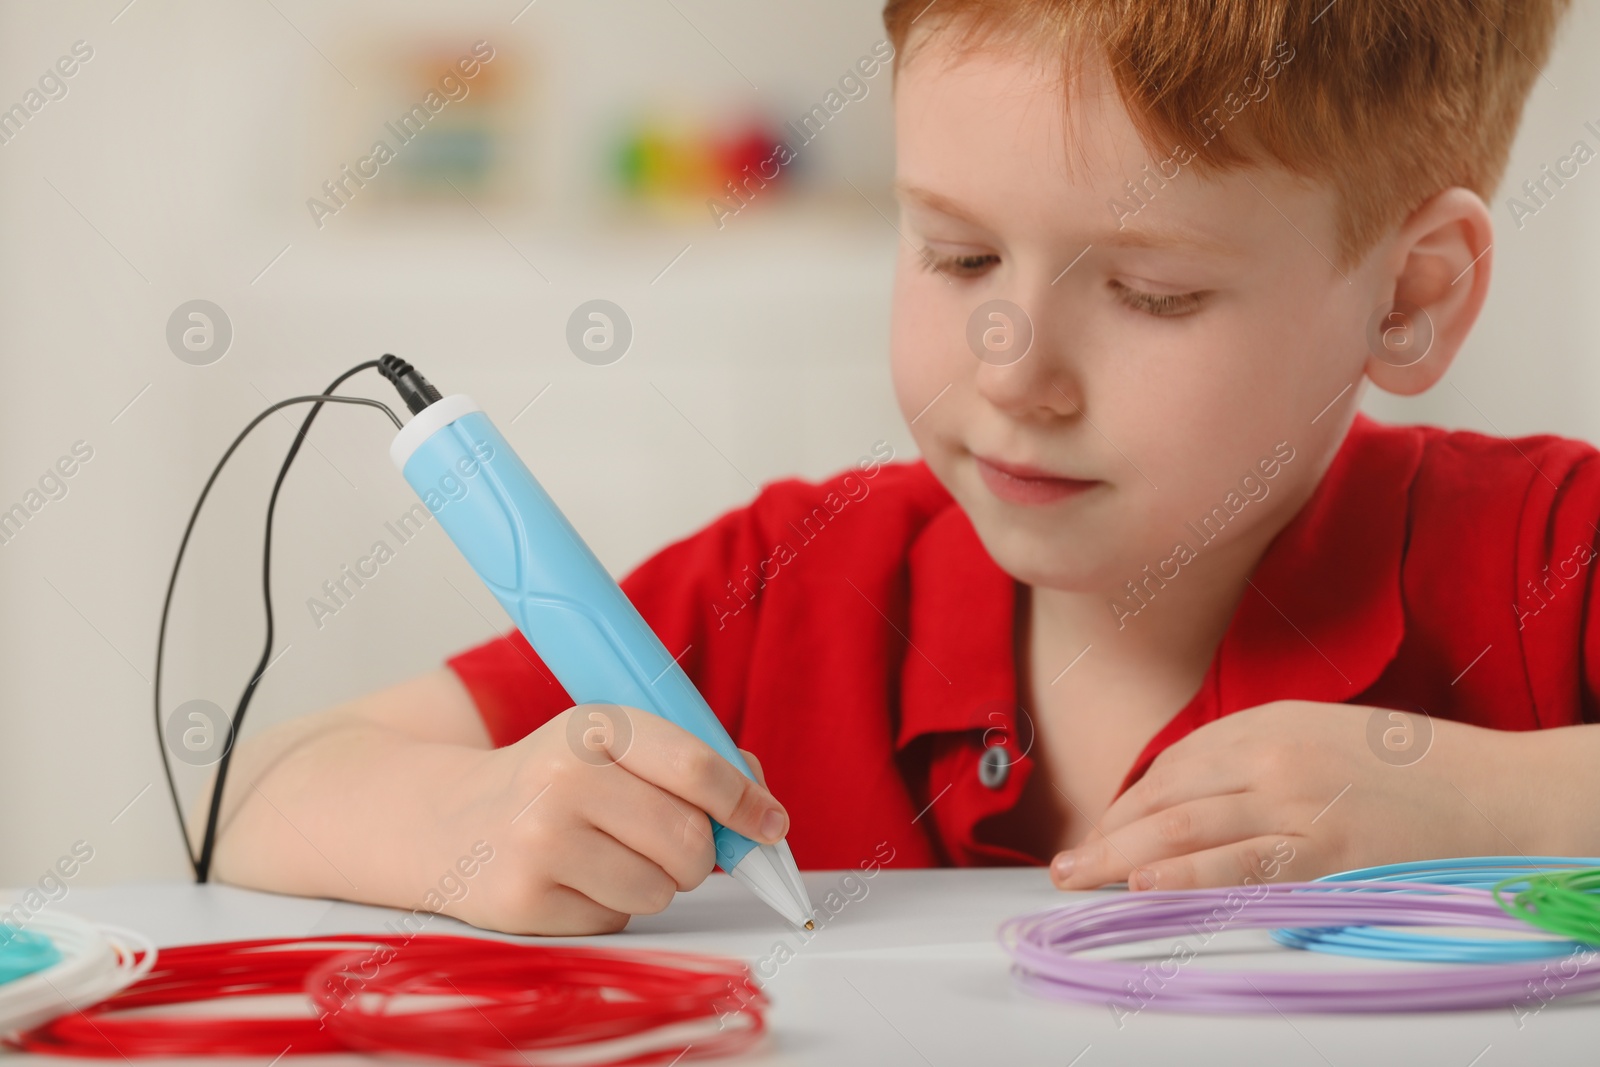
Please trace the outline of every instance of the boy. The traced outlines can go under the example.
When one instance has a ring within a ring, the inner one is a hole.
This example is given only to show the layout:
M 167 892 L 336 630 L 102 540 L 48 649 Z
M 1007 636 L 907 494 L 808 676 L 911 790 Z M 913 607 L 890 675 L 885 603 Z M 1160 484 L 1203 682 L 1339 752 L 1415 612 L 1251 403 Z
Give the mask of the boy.
M 1370 863 L 1473 854 L 1600 853 L 1600 784 L 1600 634 L 1586 626 L 1600 491 L 1596 450 L 1577 442 L 1384 427 L 1357 414 L 1365 384 L 1414 395 L 1440 380 L 1486 299 L 1491 261 L 1490 197 L 1565 0 L 1536 0 L 1494 12 L 1451 0 L 1415 4 L 1078 0 L 888 2 L 884 17 L 896 54 L 897 193 L 902 206 L 891 359 L 896 392 L 923 458 L 898 462 L 880 445 L 848 473 L 818 484 L 787 480 L 639 566 L 623 586 L 743 746 L 764 758 L 767 789 L 747 781 L 683 731 L 638 710 L 572 705 L 518 634 L 491 641 L 410 682 L 267 732 L 239 749 L 216 857 L 218 877 L 263 888 L 411 906 L 477 841 L 494 851 L 446 911 L 478 925 L 519 932 L 613 931 L 702 881 L 713 867 L 707 815 L 764 842 L 786 835 L 801 866 L 1045 863 L 1059 887 L 1171 888 L 1314 876 Z

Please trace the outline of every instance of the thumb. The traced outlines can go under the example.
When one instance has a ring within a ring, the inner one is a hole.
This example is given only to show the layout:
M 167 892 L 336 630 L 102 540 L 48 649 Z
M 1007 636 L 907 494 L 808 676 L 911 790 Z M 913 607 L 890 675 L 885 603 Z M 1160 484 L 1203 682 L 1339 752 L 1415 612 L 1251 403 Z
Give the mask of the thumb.
M 739 751 L 749 765 L 757 780 L 761 784 L 763 788 L 767 788 L 767 784 L 762 766 L 758 758 L 752 753 L 746 750 L 740 749 Z

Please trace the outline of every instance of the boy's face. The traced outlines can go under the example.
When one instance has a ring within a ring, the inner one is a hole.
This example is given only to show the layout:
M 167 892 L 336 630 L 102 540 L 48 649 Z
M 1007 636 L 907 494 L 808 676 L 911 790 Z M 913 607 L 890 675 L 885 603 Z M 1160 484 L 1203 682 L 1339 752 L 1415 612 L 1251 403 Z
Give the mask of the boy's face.
M 896 85 L 897 170 L 903 235 L 893 300 L 892 369 L 899 402 L 925 460 L 969 516 L 989 552 L 1007 572 L 1029 584 L 1115 595 L 1146 566 L 1172 559 L 1181 540 L 1201 553 L 1259 552 L 1312 491 L 1353 416 L 1366 354 L 1366 326 L 1381 293 L 1372 257 L 1341 275 L 1329 260 L 1336 250 L 1334 197 L 1275 169 L 1236 171 L 1203 181 L 1189 166 L 1148 154 L 1105 73 L 1086 70 L 1069 107 L 1057 79 L 1023 49 L 994 48 L 953 62 L 935 38 L 900 67 Z M 1033 468 L 1074 481 L 1017 481 L 984 462 Z M 1026 314 L 989 318 L 980 305 L 1007 300 Z M 1206 548 L 1197 532 L 1208 515 L 1224 534 Z M 1017 359 L 1019 339 L 1031 324 L 1031 346 Z M 1145 182 L 1136 201 L 1124 183 Z

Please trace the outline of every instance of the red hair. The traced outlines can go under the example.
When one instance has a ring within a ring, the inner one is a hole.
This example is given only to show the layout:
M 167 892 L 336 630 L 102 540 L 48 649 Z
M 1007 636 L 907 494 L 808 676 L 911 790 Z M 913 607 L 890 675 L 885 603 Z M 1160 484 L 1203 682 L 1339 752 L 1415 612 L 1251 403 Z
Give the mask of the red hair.
M 958 57 L 991 44 L 1028 46 L 1061 64 L 1064 92 L 1085 49 L 1104 63 L 1146 147 L 1155 160 L 1169 159 L 1180 146 L 1201 174 L 1268 162 L 1334 189 L 1340 205 L 1338 256 L 1341 268 L 1350 265 L 1421 203 L 1445 188 L 1462 185 L 1489 201 L 1500 182 L 1529 88 L 1545 62 L 1567 0 L 1268 0 L 888 0 L 882 14 L 898 67 L 934 35 L 946 40 Z

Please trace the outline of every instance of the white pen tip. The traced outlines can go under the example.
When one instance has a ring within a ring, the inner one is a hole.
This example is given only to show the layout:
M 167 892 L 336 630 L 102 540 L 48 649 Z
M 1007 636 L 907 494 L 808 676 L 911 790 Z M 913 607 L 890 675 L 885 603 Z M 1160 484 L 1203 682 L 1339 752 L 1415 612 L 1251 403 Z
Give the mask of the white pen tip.
M 796 865 L 785 841 L 774 845 L 761 845 L 750 850 L 729 873 L 796 927 L 814 929 L 813 913 Z

